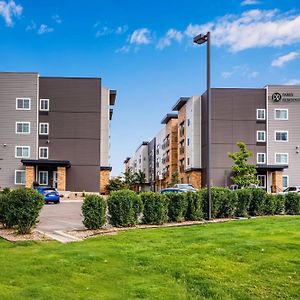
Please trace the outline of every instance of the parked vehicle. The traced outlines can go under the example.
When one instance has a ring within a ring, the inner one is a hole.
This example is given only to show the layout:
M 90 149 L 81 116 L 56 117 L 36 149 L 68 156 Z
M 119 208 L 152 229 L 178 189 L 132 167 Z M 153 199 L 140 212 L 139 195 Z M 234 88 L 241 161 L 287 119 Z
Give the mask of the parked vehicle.
M 177 188 L 182 190 L 193 191 L 197 191 L 197 189 L 192 186 L 194 185 L 188 184 L 177 184 L 173 186 L 175 187 L 173 188 Z
M 187 192 L 187 190 L 179 189 L 180 188 L 176 188 L 172 187 L 174 188 L 166 188 L 161 190 L 160 192 L 161 194 L 170 193 L 178 193 Z
M 59 194 L 55 188 L 49 187 L 39 186 L 38 188 L 37 186 L 37 191 L 44 197 L 45 203 L 54 202 L 52 203 L 58 204 L 60 202 L 60 198 Z
M 286 194 L 292 192 L 296 193 L 300 193 L 300 186 L 292 186 L 288 187 L 279 194 Z

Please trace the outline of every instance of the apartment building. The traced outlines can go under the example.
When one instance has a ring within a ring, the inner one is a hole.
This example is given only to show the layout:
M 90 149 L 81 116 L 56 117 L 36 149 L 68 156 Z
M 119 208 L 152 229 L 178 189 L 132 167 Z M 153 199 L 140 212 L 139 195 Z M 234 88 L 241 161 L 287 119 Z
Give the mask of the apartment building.
M 61 191 L 84 191 L 105 193 L 105 188 L 108 182 L 111 169 L 109 162 L 109 128 L 116 97 L 116 91 L 103 87 L 100 78 L 43 77 L 36 73 L 0 73 L 0 188 L 9 187 L 13 188 L 22 187 L 31 187 L 35 181 L 42 185 L 55 187 Z

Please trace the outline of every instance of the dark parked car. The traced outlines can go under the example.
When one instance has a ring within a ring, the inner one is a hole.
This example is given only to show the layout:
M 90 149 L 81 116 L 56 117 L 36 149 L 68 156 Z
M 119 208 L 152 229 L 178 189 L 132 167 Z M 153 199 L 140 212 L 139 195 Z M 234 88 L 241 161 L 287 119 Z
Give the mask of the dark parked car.
M 161 194 L 170 193 L 178 193 L 187 192 L 187 190 L 185 190 L 177 188 L 164 188 L 166 189 L 162 189 L 160 192 Z
M 59 194 L 55 188 L 49 187 L 39 186 L 38 188 L 37 186 L 37 190 L 42 196 L 43 194 L 44 199 L 46 203 L 52 202 L 56 204 L 60 202 L 60 198 Z

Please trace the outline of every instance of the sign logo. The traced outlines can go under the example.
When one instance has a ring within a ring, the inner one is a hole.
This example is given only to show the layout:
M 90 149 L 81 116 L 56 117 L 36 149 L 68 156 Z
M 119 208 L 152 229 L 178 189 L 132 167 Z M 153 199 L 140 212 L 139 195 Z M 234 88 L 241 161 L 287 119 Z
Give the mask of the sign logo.
M 275 102 L 280 102 L 282 98 L 281 94 L 279 93 L 273 93 L 272 96 L 272 100 Z

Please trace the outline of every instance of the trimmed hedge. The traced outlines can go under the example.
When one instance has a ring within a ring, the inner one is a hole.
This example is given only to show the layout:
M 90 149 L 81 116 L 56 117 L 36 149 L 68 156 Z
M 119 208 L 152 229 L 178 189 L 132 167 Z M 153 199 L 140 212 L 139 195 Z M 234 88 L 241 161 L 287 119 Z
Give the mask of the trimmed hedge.
M 240 217 L 244 217 L 248 216 L 248 213 L 251 201 L 252 201 L 252 193 L 253 189 L 239 189 L 241 190 L 237 190 L 236 193 L 238 197 L 238 201 L 236 207 L 235 216 Z
M 87 229 L 98 229 L 102 227 L 106 222 L 106 202 L 101 196 L 95 195 L 87 195 L 84 200 L 81 210 L 84 218 L 83 223 Z
M 192 221 L 197 221 L 203 219 L 203 212 L 202 208 L 203 206 L 203 202 L 202 193 L 200 192 L 192 192 L 190 191 L 185 194 L 185 195 L 187 203 L 187 209 L 185 215 L 185 220 Z
M 36 225 L 40 211 L 44 204 L 44 200 L 42 196 L 35 190 L 25 188 L 11 191 L 1 196 L 0 205 L 1 221 L 6 228 L 16 227 L 18 233 L 25 234 L 29 233 L 34 225 Z
M 285 197 L 284 195 L 276 194 L 278 195 L 273 195 L 273 196 L 275 199 L 275 207 L 274 214 L 278 215 L 286 213 L 285 212 Z
M 110 224 L 120 227 L 133 226 L 138 223 L 138 217 L 140 213 L 141 213 L 143 209 L 141 200 L 139 195 L 134 192 L 130 190 L 121 190 L 119 191 L 115 191 L 110 194 L 107 201 L 109 214 L 110 215 L 109 220 Z
M 170 221 L 173 222 L 180 222 L 184 221 L 187 208 L 188 205 L 187 200 L 185 193 L 167 193 L 166 195 L 168 199 L 168 216 Z
M 291 192 L 285 195 L 285 212 L 290 215 L 296 215 L 300 214 L 300 194 Z
M 259 216 L 263 215 L 266 208 L 265 207 L 265 203 L 267 195 L 266 191 L 262 189 L 258 188 L 253 188 L 249 190 L 251 190 L 252 196 L 249 206 L 249 215 L 254 216 Z M 270 200 L 274 200 L 269 197 L 268 201 L 270 202 L 268 203 L 274 203 Z
M 140 194 L 143 205 L 143 223 L 146 224 L 155 224 L 159 225 L 162 224 L 167 221 L 168 215 L 168 204 L 166 196 L 157 193 L 151 192 L 146 192 Z

